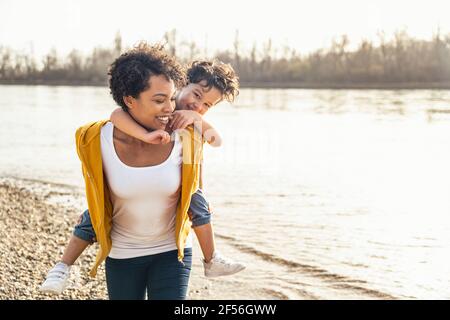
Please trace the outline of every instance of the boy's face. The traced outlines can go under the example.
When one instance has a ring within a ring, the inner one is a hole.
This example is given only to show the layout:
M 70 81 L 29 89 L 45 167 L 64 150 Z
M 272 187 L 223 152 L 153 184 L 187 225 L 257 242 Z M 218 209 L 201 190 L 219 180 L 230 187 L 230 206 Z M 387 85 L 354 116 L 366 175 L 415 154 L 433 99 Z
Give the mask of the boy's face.
M 222 95 L 220 91 L 214 86 L 210 88 L 210 89 L 206 87 L 206 81 L 202 81 L 198 83 L 191 83 L 186 86 L 182 88 L 176 99 L 177 109 L 182 110 L 192 110 L 204 115 L 210 108 L 218 103 L 222 100 Z

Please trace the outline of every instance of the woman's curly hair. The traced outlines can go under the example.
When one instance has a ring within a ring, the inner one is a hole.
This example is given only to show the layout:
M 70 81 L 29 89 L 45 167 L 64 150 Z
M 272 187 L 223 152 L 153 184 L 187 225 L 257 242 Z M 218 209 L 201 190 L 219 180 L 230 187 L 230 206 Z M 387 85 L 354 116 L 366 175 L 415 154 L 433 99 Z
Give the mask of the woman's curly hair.
M 187 71 L 188 81 L 190 83 L 199 83 L 204 80 L 207 88 L 216 87 L 222 94 L 223 98 L 229 102 L 233 102 L 235 98 L 239 93 L 239 79 L 234 70 L 230 64 L 226 64 L 216 59 L 209 61 L 193 61 Z
M 175 58 L 165 51 L 163 45 L 158 44 L 150 45 L 145 42 L 140 42 L 133 48 L 122 54 L 111 64 L 108 72 L 110 93 L 111 93 L 115 102 L 127 112 L 128 108 L 124 102 L 123 97 L 130 96 L 138 98 L 139 94 L 149 88 L 148 80 L 154 75 L 163 75 L 169 80 L 173 80 L 176 87 L 180 88 L 186 85 L 186 76 L 185 69 L 177 62 Z

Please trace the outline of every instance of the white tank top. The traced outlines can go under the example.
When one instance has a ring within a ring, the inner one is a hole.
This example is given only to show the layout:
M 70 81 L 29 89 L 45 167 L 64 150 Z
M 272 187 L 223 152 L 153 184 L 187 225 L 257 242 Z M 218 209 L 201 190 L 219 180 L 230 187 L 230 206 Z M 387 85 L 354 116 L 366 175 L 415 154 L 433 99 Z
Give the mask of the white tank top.
M 181 182 L 182 146 L 179 135 L 175 134 L 174 146 L 168 158 L 160 164 L 154 166 L 140 167 L 131 167 L 123 163 L 119 158 L 115 150 L 113 142 L 113 124 L 109 122 L 101 129 L 101 148 L 104 173 L 110 190 L 113 207 L 113 214 L 111 235 L 112 247 L 108 257 L 119 259 L 124 259 L 161 253 L 177 249 L 175 238 L 175 227 L 176 209 L 180 198 Z M 192 241 L 190 234 L 186 243 L 186 247 L 192 247 Z

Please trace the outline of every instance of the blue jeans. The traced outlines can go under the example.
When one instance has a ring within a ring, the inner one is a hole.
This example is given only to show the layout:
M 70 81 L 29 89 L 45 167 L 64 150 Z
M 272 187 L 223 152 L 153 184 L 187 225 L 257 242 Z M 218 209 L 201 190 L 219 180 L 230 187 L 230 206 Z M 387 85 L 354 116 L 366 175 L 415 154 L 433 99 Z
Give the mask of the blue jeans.
M 178 251 L 174 250 L 157 254 L 140 257 L 125 259 L 115 259 L 108 257 L 106 258 L 105 269 L 108 293 L 110 300 L 144 300 L 147 292 L 147 298 L 154 300 L 185 300 L 187 292 L 192 263 L 192 248 L 185 248 L 183 262 L 178 261 Z
M 211 212 L 209 208 L 209 204 L 205 197 L 201 189 L 198 189 L 195 194 L 192 195 L 191 200 L 190 209 L 189 207 L 191 222 L 192 220 L 192 227 L 195 227 L 207 224 L 211 222 Z M 75 226 L 73 234 L 79 238 L 91 243 L 95 242 L 95 234 L 90 217 L 88 209 L 83 213 L 81 222 Z

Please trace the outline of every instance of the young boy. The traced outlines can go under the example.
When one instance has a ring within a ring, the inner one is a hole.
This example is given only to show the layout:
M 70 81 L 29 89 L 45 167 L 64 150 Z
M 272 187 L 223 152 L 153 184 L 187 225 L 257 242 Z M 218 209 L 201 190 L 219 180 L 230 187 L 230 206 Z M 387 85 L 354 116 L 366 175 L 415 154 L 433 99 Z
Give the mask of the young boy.
M 239 92 L 238 78 L 231 66 L 215 60 L 211 62 L 207 61 L 193 62 L 188 70 L 188 85 L 181 89 L 175 100 L 176 109 L 165 130 L 172 131 L 184 128 L 189 125 L 194 124 L 196 128 L 200 128 L 204 138 L 210 145 L 217 147 L 221 145 L 221 138 L 217 131 L 208 123 L 202 117 L 210 108 L 224 100 L 232 102 Z M 189 211 L 192 222 L 192 226 L 199 242 L 203 255 L 204 274 L 208 277 L 214 277 L 234 274 L 246 268 L 243 264 L 232 261 L 216 252 L 209 205 L 200 189 L 192 196 Z M 40 287 L 40 291 L 61 294 L 67 286 L 70 275 L 70 269 L 73 264 L 86 248 L 95 241 L 95 234 L 91 222 L 88 209 L 82 215 L 60 261 L 50 270 L 44 282 Z M 145 142 L 154 144 L 170 142 L 170 137 L 166 131 L 160 130 L 149 132 L 132 119 L 128 113 L 118 107 L 111 115 L 111 120 L 120 130 Z

